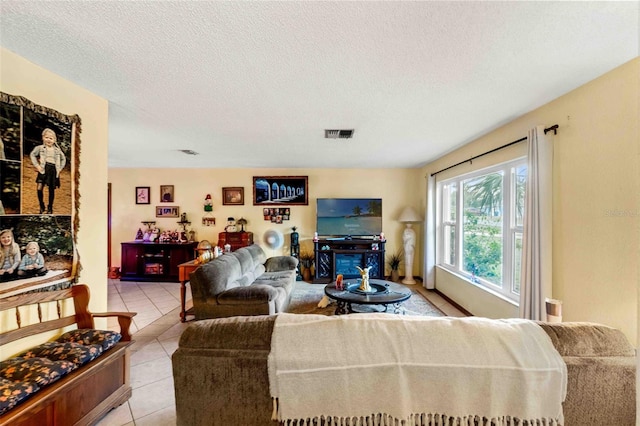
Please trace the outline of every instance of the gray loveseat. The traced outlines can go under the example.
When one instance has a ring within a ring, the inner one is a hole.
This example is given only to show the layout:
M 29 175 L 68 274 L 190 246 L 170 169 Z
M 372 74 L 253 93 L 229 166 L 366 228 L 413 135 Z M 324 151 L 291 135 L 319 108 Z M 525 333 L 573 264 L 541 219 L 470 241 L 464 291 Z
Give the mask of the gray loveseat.
M 276 316 L 253 316 L 200 321 L 189 326 L 182 334 L 178 349 L 172 357 L 176 405 L 177 425 L 213 425 L 272 426 L 278 423 L 271 421 L 273 405 L 270 397 L 267 361 L 271 346 L 271 337 Z M 586 323 L 540 323 L 568 367 L 567 395 L 563 407 L 566 426 L 631 426 L 635 425 L 636 365 L 635 350 L 620 331 L 606 326 Z M 385 347 L 385 342 L 372 342 L 372 350 L 379 350 Z
M 194 310 L 196 320 L 244 315 L 265 315 L 283 312 L 288 306 L 295 283 L 298 260 L 291 256 L 275 256 L 268 259 L 260 246 L 254 244 L 221 256 L 201 266 L 191 273 L 190 279 Z

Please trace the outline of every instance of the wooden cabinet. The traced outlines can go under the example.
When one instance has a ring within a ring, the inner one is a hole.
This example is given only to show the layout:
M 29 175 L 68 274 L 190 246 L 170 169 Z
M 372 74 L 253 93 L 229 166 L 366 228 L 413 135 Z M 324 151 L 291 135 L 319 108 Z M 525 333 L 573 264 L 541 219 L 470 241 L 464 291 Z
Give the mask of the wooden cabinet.
M 218 246 L 223 249 L 225 244 L 231 244 L 231 250 L 234 251 L 239 248 L 248 246 L 253 244 L 253 232 L 222 232 L 218 234 Z
M 143 258 L 144 250 L 141 245 L 133 243 L 121 243 L 121 280 L 125 280 L 128 278 L 135 278 L 141 275 L 142 267 L 142 263 L 139 261 Z
M 369 274 L 370 278 L 384 279 L 385 263 L 385 241 L 369 239 L 321 239 L 315 242 L 315 270 L 314 283 L 329 283 L 335 280 L 337 274 L 341 274 L 346 278 L 359 278 L 360 275 L 356 267 L 371 267 Z
M 138 242 L 123 242 L 121 245 L 121 281 L 166 281 L 179 282 L 179 265 L 195 258 L 195 249 L 198 242 L 184 243 L 160 243 Z

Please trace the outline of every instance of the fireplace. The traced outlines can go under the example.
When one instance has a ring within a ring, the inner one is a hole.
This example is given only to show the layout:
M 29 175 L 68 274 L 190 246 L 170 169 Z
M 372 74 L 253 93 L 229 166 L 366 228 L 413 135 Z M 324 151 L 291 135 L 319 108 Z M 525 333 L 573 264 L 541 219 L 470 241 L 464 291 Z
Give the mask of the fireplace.
M 364 266 L 364 255 L 361 253 L 335 253 L 335 275 L 342 274 L 344 278 L 357 278 L 361 276 L 356 266 L 363 268 Z
M 337 275 L 341 274 L 346 278 L 359 278 L 360 274 L 356 267 L 371 267 L 369 274 L 370 278 L 379 279 L 384 279 L 385 240 L 373 239 L 339 239 L 329 238 L 319 240 L 314 242 L 315 260 L 315 270 L 314 283 L 330 283 L 335 280 Z

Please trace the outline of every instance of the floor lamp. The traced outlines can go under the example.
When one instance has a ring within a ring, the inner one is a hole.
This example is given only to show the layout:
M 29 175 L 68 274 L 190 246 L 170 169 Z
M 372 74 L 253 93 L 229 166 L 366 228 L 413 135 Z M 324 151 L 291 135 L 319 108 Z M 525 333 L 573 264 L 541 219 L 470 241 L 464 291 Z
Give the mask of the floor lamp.
M 405 207 L 398 218 L 399 222 L 405 223 L 406 227 L 403 232 L 404 255 L 405 265 L 405 276 L 401 283 L 406 284 L 417 284 L 412 275 L 413 267 L 413 260 L 415 251 L 416 239 L 416 235 L 415 231 L 412 227 L 413 223 L 421 222 L 422 220 L 421 216 L 417 213 L 413 207 Z

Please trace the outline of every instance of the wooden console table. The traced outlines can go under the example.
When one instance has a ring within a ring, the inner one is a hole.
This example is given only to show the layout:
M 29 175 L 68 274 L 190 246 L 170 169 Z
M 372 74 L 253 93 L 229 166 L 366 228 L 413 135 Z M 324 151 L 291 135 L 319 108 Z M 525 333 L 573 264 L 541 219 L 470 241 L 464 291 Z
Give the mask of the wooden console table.
M 121 281 L 146 281 L 169 282 L 178 282 L 179 274 L 179 270 L 178 265 L 194 258 L 197 242 L 179 243 L 163 243 L 132 241 L 132 242 L 121 242 Z
M 191 307 L 188 311 L 186 308 L 186 285 L 190 280 L 190 273 L 192 272 L 200 266 L 195 263 L 195 259 L 178 265 L 179 272 L 180 290 L 181 305 L 180 318 L 181 322 L 186 322 L 187 315 L 195 315 Z

